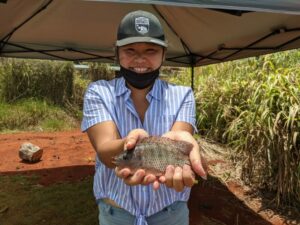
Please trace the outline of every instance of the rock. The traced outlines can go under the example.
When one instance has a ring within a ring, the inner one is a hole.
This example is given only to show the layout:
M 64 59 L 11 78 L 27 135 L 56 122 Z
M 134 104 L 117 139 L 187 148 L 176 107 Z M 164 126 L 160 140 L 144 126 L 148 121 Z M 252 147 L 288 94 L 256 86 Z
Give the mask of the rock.
M 29 162 L 36 162 L 40 161 L 41 158 L 43 153 L 43 149 L 42 149 L 38 146 L 34 145 L 31 143 L 23 143 L 20 148 L 19 151 L 19 157 L 23 160 Z

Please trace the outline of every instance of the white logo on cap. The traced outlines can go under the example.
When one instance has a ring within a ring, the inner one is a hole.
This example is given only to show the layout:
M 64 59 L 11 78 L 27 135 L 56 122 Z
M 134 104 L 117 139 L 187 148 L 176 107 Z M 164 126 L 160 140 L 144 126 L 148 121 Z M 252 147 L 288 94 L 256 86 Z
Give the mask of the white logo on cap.
M 150 23 L 149 24 L 149 19 L 145 17 L 138 17 L 136 18 L 135 19 L 135 27 L 138 32 L 142 34 L 144 34 L 148 32 L 149 31 L 149 27 Z

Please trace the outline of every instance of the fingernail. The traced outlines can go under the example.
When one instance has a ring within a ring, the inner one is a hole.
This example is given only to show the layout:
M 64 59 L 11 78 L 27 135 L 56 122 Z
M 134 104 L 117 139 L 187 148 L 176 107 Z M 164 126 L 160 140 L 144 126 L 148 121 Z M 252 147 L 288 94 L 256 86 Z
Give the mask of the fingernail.
M 161 183 L 165 183 L 166 180 L 165 177 L 160 177 L 159 180 Z
M 207 180 L 207 174 L 203 175 L 200 177 L 205 180 Z
M 185 164 L 183 166 L 183 170 L 189 170 L 190 168 L 190 166 Z
M 176 167 L 175 169 L 175 173 L 181 173 L 182 169 L 180 167 Z
M 200 162 L 201 161 L 197 159 L 193 161 L 195 164 L 199 164 Z
M 173 170 L 173 167 L 170 165 L 168 165 L 166 169 L 169 173 L 170 172 Z
M 137 177 L 144 177 L 146 175 L 144 171 L 139 171 L 137 175 L 139 176 Z

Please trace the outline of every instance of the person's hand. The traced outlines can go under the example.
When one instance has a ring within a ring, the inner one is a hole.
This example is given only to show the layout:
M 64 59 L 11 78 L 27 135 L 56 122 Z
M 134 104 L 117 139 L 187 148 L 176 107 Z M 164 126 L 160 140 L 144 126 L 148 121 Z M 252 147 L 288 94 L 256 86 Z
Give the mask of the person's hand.
M 201 162 L 201 158 L 199 146 L 197 142 L 194 138 L 189 132 L 183 131 L 171 131 L 164 134 L 163 136 L 174 140 L 180 140 L 189 142 L 193 144 L 193 148 L 189 155 L 191 163 L 191 166 L 187 165 L 184 165 L 183 168 L 179 167 L 174 168 L 174 166 L 169 165 L 166 170 L 165 175 L 160 177 L 159 180 L 160 182 L 165 184 L 168 188 L 174 188 L 177 192 L 183 191 L 184 187 L 192 187 L 195 182 L 195 176 L 194 172 L 206 180 L 207 176 L 205 171 Z
M 127 185 L 131 185 L 131 186 L 140 184 L 145 185 L 149 185 L 147 184 L 153 183 L 154 190 L 155 189 L 159 188 L 159 183 L 157 178 L 155 175 L 151 174 L 146 174 L 146 171 L 142 169 L 137 169 L 139 170 L 134 171 L 129 168 L 120 168 L 116 167 L 115 169 L 116 175 L 120 178 L 122 178 Z M 149 135 L 145 130 L 141 129 L 135 129 L 131 131 L 130 131 L 125 140 L 124 149 L 125 150 L 129 150 L 134 148 L 137 142 L 141 139 L 145 137 L 148 137 Z

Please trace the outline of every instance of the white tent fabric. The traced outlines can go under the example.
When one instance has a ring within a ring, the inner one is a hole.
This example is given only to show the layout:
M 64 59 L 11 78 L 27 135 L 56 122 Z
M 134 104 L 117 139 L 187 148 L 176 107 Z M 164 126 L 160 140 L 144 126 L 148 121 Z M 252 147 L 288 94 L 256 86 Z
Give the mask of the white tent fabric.
M 290 0 L 251 0 L 230 0 L 225 1 L 217 0 L 139 1 L 61 0 L 0 0 L 0 41 L 0 57 L 36 58 L 41 59 L 56 59 L 78 61 L 91 61 L 114 62 L 114 49 L 117 27 L 122 17 L 130 11 L 139 9 L 149 11 L 157 15 L 164 27 L 169 46 L 165 65 L 180 66 L 199 66 L 291 49 L 300 48 L 300 1 Z
M 162 4 L 169 5 L 184 6 L 206 8 L 216 9 L 239 10 L 247 11 L 270 12 L 281 13 L 296 14 L 300 15 L 300 1 L 296 0 L 175 0 L 171 1 L 165 0 L 158 0 L 154 1 L 148 0 L 113 0 L 109 1 L 105 0 L 89 0 L 91 1 L 114 2 L 140 3 L 155 4 Z

